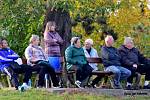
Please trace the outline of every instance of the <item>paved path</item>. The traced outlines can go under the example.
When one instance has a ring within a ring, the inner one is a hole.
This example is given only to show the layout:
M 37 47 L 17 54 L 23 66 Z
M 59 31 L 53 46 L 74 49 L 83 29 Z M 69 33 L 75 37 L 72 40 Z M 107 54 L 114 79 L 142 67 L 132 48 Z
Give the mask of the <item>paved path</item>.
M 55 93 L 65 93 L 65 92 L 73 94 L 71 93 L 78 93 L 76 92 L 81 93 L 85 93 L 99 95 L 104 95 L 119 96 L 134 95 L 135 95 L 150 96 L 150 89 L 148 90 L 149 89 L 145 90 L 147 89 L 135 90 L 130 90 L 116 89 L 105 89 L 91 88 L 82 89 L 76 88 L 60 88 L 56 89 L 52 88 L 48 88 L 50 89 L 46 89 L 47 91 Z

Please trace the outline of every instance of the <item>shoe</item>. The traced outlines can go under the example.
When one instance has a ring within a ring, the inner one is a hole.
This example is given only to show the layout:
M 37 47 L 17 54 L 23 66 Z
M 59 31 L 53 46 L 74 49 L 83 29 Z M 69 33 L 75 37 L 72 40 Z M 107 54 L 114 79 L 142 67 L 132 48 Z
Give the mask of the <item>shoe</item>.
M 148 85 L 143 87 L 143 89 L 150 89 L 150 84 Z
M 125 89 L 128 90 L 133 90 L 132 85 L 128 85 L 128 87 L 127 85 Z
M 40 86 L 35 87 L 38 89 L 41 89 L 46 87 Z
M 76 82 L 75 80 L 75 85 L 79 88 L 83 88 L 79 85 L 81 85 L 81 82 L 77 80 Z
M 30 86 L 29 86 L 25 83 L 22 84 L 22 85 L 18 87 L 18 90 L 22 91 L 22 92 L 31 88 Z
M 119 84 L 115 84 L 114 80 L 112 83 L 111 81 L 112 88 L 117 89 L 122 89 L 122 86 Z
M 24 92 L 25 91 L 24 87 L 20 86 L 18 88 L 19 91 Z
M 61 87 L 59 86 L 55 87 L 52 88 L 57 89 Z
M 61 86 L 57 85 L 58 86 L 54 86 L 51 88 L 61 88 Z
M 93 88 L 99 88 L 95 85 L 97 84 L 93 85 L 90 86 Z

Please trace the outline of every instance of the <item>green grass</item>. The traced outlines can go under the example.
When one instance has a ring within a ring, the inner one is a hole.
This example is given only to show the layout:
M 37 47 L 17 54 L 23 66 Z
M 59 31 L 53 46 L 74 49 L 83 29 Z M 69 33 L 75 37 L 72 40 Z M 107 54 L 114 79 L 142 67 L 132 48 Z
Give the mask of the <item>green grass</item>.
M 109 96 L 99 95 L 95 95 L 80 93 L 72 93 L 68 94 L 66 93 L 60 94 L 56 94 L 52 93 L 42 90 L 37 90 L 34 89 L 30 90 L 23 92 L 18 91 L 14 90 L 0 90 L 0 100 L 149 100 L 150 97 L 146 96 L 138 96 L 132 97 L 134 96 L 130 97 L 132 96 L 120 97 Z

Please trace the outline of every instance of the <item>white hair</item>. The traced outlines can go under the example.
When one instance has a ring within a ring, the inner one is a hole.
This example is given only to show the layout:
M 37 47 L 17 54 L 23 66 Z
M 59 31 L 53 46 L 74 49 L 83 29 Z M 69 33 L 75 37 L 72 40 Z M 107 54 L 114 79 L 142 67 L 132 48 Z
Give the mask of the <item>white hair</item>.
M 128 44 L 129 43 L 133 42 L 133 38 L 129 37 L 125 37 L 124 41 L 124 45 Z
M 87 39 L 86 38 L 85 43 L 89 43 L 89 44 L 93 45 L 93 40 L 91 39 Z
M 39 36 L 37 35 L 32 35 L 29 41 L 31 43 L 37 39 L 39 39 Z

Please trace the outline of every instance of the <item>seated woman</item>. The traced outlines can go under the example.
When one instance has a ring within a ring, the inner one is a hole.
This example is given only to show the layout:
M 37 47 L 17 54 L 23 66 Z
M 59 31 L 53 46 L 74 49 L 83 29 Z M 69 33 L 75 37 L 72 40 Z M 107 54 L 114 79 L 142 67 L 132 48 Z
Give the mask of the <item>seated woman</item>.
M 30 39 L 30 43 L 28 47 L 26 48 L 25 52 L 25 56 L 27 60 L 27 63 L 30 65 L 36 65 L 32 67 L 35 68 L 32 70 L 37 69 L 41 70 L 39 72 L 39 76 L 38 87 L 43 87 L 44 82 L 44 78 L 46 73 L 50 74 L 53 84 L 53 87 L 59 87 L 59 83 L 56 77 L 56 75 L 55 71 L 52 67 L 47 60 L 47 58 L 43 50 L 39 45 L 39 36 L 37 35 L 32 35 L 32 37 Z
M 81 46 L 79 37 L 73 37 L 71 40 L 71 46 L 68 47 L 65 52 L 65 56 L 67 65 L 67 70 L 74 70 L 74 68 L 75 66 L 76 71 L 76 78 L 75 85 L 80 88 L 82 88 L 81 85 L 81 84 L 83 81 L 84 80 L 91 75 L 92 70 L 93 70 L 89 64 L 88 63 L 85 56 L 83 48 Z M 72 65 L 76 65 L 74 66 Z
M 98 58 L 99 57 L 97 51 L 97 50 L 92 47 L 93 45 L 93 40 L 91 39 L 86 39 L 84 45 L 83 49 L 84 49 L 85 56 L 88 58 Z M 98 83 L 101 79 L 103 76 L 99 76 L 95 78 L 90 85 L 94 88 L 96 88 L 96 84 L 98 84 Z M 98 70 L 97 63 L 89 63 L 89 65 L 93 68 L 93 72 L 94 71 Z
M 32 74 L 32 70 L 31 66 L 27 65 L 24 64 L 20 65 L 13 60 L 19 59 L 18 58 L 19 56 L 12 50 L 9 48 L 8 49 L 8 44 L 6 39 L 4 38 L 2 38 L 0 42 L 0 63 L 2 63 L 1 70 L 1 71 L 5 73 L 9 76 L 12 83 L 15 88 L 18 89 L 25 90 L 23 89 L 27 89 L 31 88 L 27 85 L 29 80 L 30 79 Z M 25 73 L 25 75 L 23 81 L 24 82 L 22 86 L 19 89 L 18 74 L 23 74 L 21 73 Z

